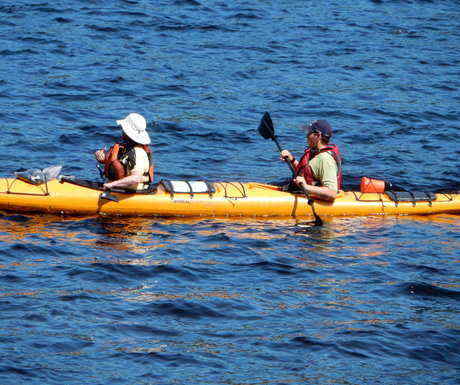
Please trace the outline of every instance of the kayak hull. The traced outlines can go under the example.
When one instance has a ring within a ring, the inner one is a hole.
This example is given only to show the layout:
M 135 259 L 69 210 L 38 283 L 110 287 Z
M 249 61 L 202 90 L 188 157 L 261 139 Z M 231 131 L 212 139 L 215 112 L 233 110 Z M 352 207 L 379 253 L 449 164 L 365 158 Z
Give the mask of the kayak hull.
M 101 198 L 103 191 L 99 188 L 85 186 L 78 182 L 62 179 L 36 185 L 20 179 L 2 178 L 0 182 L 0 210 L 15 212 L 38 212 L 68 215 L 105 215 L 167 217 L 312 217 L 312 209 L 305 196 L 282 191 L 280 187 L 254 182 L 245 183 L 237 182 L 213 182 L 214 191 L 207 193 L 171 193 L 165 190 L 160 183 L 156 192 L 148 193 L 111 192 L 117 198 L 117 202 Z M 341 192 L 333 203 L 316 200 L 313 203 L 316 213 L 321 217 L 382 215 L 424 215 L 444 213 L 460 214 L 460 195 L 455 193 L 432 194 L 430 198 L 407 201 L 394 200 L 387 194 L 352 192 Z

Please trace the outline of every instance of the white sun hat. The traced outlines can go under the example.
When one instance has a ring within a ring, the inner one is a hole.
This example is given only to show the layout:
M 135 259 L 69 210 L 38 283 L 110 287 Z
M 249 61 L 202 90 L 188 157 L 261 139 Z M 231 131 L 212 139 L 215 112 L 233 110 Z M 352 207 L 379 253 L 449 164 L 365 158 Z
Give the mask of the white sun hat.
M 131 139 L 135 142 L 140 144 L 147 145 L 151 143 L 150 138 L 146 130 L 147 124 L 146 119 L 141 115 L 137 113 L 131 113 L 124 118 L 124 119 L 116 121 L 118 125 L 121 125 L 124 133 Z

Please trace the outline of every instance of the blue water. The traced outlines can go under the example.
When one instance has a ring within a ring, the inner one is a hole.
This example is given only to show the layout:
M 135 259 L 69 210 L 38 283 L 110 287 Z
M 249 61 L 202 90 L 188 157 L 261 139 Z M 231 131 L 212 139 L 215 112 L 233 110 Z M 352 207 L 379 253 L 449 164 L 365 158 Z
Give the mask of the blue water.
M 460 323 L 459 216 L 333 219 L 320 228 L 310 228 L 291 220 L 278 221 L 201 219 L 197 220 L 75 218 L 0 213 L 0 384 L 457 384 L 460 377 Z M 183 179 L 277 181 L 289 177 L 289 170 L 278 158 L 276 145 L 259 137 L 257 127 L 263 112 L 270 111 L 281 144 L 299 156 L 306 142 L 299 126 L 314 119 L 326 118 L 335 129 L 334 139 L 344 154 L 345 185 L 352 189 L 363 175 L 381 177 L 407 188 L 460 190 L 460 109 L 460 1 L 311 1 L 83 0 L 2 0 L 0 4 L 0 175 L 8 176 L 18 169 L 63 165 L 65 174 L 91 179 L 98 178 L 92 151 L 116 140 L 120 132 L 114 121 L 135 110 L 148 118 L 156 166 L 156 179 Z

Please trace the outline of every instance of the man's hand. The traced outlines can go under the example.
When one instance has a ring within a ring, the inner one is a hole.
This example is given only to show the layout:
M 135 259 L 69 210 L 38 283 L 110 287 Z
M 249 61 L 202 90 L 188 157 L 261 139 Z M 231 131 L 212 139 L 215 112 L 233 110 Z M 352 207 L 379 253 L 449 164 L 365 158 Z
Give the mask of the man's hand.
M 333 201 L 336 197 L 338 193 L 324 186 L 316 186 L 307 184 L 305 178 L 301 176 L 297 176 L 297 177 L 293 179 L 294 183 L 303 188 L 306 193 L 313 198 L 315 198 L 327 201 Z
M 284 161 L 287 161 L 292 162 L 294 159 L 293 155 L 287 150 L 282 150 L 280 154 L 280 159 Z
M 305 178 L 301 176 L 298 176 L 293 179 L 294 183 L 298 185 L 298 186 L 302 186 L 306 189 L 307 184 Z

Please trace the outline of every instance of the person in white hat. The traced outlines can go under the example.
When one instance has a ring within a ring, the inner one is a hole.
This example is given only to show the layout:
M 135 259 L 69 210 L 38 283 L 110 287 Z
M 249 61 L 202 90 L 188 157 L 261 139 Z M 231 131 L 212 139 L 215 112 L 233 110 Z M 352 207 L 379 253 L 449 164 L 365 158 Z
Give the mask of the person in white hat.
M 107 151 L 101 149 L 95 152 L 95 157 L 99 162 L 104 164 L 104 176 L 110 181 L 104 184 L 104 188 L 109 189 L 115 187 L 134 190 L 144 190 L 153 182 L 154 172 L 154 167 L 152 157 L 152 152 L 148 145 L 152 142 L 146 130 L 147 123 L 144 117 L 137 113 L 130 113 L 125 119 L 115 121 L 121 126 L 123 133 L 121 143 L 116 143 Z

